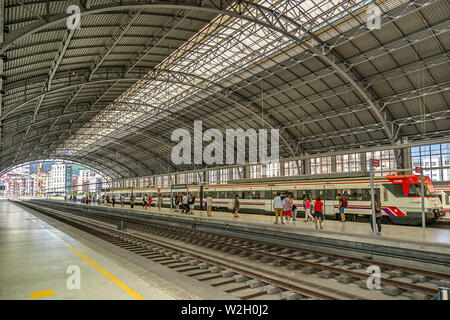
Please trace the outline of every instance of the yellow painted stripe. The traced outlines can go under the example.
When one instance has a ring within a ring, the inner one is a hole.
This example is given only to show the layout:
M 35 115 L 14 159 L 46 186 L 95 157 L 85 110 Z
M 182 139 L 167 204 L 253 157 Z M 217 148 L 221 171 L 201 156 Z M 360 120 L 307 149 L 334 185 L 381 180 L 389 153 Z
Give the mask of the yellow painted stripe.
M 54 291 L 52 290 L 45 290 L 47 291 L 34 292 L 30 293 L 30 296 L 32 299 L 45 297 L 54 295 Z
M 69 245 L 62 240 L 65 245 L 75 253 L 94 267 L 107 277 L 116 284 L 122 289 L 133 297 L 138 300 L 145 300 L 144 298 L 134 291 L 127 286 L 115 277 L 102 268 L 94 262 L 85 256 Z
M 49 233 L 54 237 L 61 242 L 72 251 L 83 259 L 98 270 L 112 281 L 122 289 L 133 297 L 138 300 L 145 300 L 145 298 L 144 298 L 130 288 L 115 277 L 88 258 L 79 252 L 53 232 L 47 228 L 43 227 L 41 224 L 36 221 L 32 221 L 35 223 L 40 225 Z M 53 295 L 53 290 L 52 293 Z

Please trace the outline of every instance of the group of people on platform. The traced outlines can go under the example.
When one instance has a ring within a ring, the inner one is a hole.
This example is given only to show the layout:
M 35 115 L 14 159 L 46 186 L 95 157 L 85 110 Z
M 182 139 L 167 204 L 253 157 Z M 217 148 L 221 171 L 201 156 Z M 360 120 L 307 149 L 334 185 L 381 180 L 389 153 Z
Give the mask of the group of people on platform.
M 297 207 L 294 203 L 294 197 L 293 193 L 281 194 L 279 191 L 273 199 L 273 207 L 275 214 L 275 220 L 274 224 L 283 224 L 296 220 L 297 212 Z M 324 217 L 323 209 L 324 205 L 319 194 L 313 201 L 310 197 L 310 195 L 306 195 L 303 200 L 303 204 L 305 211 L 305 217 L 304 222 L 313 222 L 316 229 L 323 229 L 322 221 Z M 195 196 L 190 193 L 182 193 L 180 194 L 175 194 L 172 200 L 172 206 L 175 212 L 179 212 L 189 214 L 194 214 L 195 200 Z M 377 234 L 381 235 L 381 203 L 378 194 L 375 194 L 374 199 L 375 206 L 376 224 L 378 230 Z M 347 199 L 340 194 L 337 194 L 337 200 L 339 201 L 338 210 L 339 217 L 341 222 L 345 222 L 345 209 L 348 204 Z M 108 206 L 112 205 L 114 208 L 116 201 L 116 195 L 112 194 L 112 197 L 108 194 L 98 198 L 100 205 L 100 201 Z M 213 198 L 209 193 L 203 204 L 206 209 L 208 217 L 212 217 Z M 240 208 L 239 195 L 236 195 L 233 201 L 233 218 L 239 218 L 239 212 Z M 151 195 L 144 195 L 142 200 L 145 211 L 151 206 L 153 198 Z M 163 196 L 159 193 L 156 204 L 160 212 L 163 204 Z M 130 197 L 130 207 L 134 208 L 135 197 L 132 193 Z M 124 197 L 120 194 L 119 201 L 122 207 L 124 206 Z M 373 230 L 373 223 L 370 224 Z M 73 199 L 76 200 L 76 195 Z
M 293 198 L 293 193 L 288 193 L 284 195 L 278 192 L 273 200 L 273 208 L 275 212 L 275 220 L 274 224 L 285 224 L 286 222 L 295 221 L 296 217 L 297 207 L 294 203 Z M 304 222 L 313 221 L 317 230 L 318 228 L 318 221 L 319 223 L 320 229 L 323 229 L 322 222 L 324 216 L 323 212 L 324 204 L 321 200 L 320 194 L 316 197 L 314 203 L 308 194 L 303 200 L 303 205 L 305 209 L 305 218 Z M 379 195 L 374 194 L 375 220 L 378 231 L 377 234 L 381 236 L 381 203 Z M 339 221 L 345 222 L 345 209 L 348 204 L 347 200 L 341 194 L 337 194 L 337 199 L 339 203 L 338 207 Z M 373 224 L 370 223 L 372 230 L 373 232 Z

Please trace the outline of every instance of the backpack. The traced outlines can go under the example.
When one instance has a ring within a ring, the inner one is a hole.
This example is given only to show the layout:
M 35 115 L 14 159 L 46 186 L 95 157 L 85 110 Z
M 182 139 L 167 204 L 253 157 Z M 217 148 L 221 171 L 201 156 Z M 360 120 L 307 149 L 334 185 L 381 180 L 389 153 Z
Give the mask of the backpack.
M 342 205 L 343 207 L 347 207 L 348 204 L 347 199 L 346 199 L 342 197 Z

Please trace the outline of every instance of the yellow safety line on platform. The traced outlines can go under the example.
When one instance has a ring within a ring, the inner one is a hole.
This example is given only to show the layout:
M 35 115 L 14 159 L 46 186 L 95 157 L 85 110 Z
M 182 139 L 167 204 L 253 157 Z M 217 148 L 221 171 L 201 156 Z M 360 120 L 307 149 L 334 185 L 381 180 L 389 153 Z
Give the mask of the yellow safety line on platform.
M 30 296 L 32 299 L 45 297 L 54 295 L 54 291 L 52 290 L 45 290 L 47 291 L 34 292 L 30 293 Z
M 67 247 L 76 254 L 87 262 L 94 267 L 112 281 L 122 289 L 137 300 L 147 300 L 141 296 L 130 288 L 115 277 L 98 265 L 71 246 L 52 231 L 46 228 L 44 228 L 44 229 Z M 34 221 L 33 222 L 37 224 L 38 222 Z M 52 293 L 53 294 L 53 290 L 50 290 Z M 42 224 L 41 227 L 43 227 Z

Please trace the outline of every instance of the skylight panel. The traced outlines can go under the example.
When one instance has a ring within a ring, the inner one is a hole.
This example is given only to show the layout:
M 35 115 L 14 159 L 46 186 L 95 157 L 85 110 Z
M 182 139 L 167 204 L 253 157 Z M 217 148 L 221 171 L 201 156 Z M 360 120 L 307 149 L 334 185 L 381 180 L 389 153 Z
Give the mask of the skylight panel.
M 67 142 L 60 147 L 65 150 L 81 151 L 96 142 L 103 142 L 105 135 L 115 135 L 132 126 L 137 126 L 144 121 L 147 125 L 169 114 L 161 113 L 161 109 L 170 109 L 179 110 L 181 101 L 186 106 L 188 97 L 192 97 L 200 92 L 198 87 L 206 86 L 202 78 L 214 83 L 218 83 L 222 81 L 293 43 L 292 39 L 276 32 L 250 22 L 235 18 L 219 16 L 211 22 L 210 29 L 206 27 L 193 37 L 203 39 L 195 45 L 189 41 L 158 65 L 156 69 L 162 69 L 189 74 L 200 78 L 190 77 L 189 80 L 193 85 L 182 83 L 165 83 L 159 80 L 144 79 L 139 81 L 119 97 L 101 113 L 69 139 L 71 148 Z M 260 4 L 278 11 L 299 22 L 307 28 L 315 26 L 314 31 L 329 24 L 330 17 L 345 13 L 346 9 L 341 6 L 336 7 L 332 15 L 327 15 L 327 21 L 322 20 L 321 15 L 340 1 L 335 0 L 331 1 L 300 1 L 260 0 Z M 114 123 L 114 128 L 106 128 L 93 125 L 94 122 Z M 128 108 L 126 102 L 138 104 L 135 108 L 141 112 L 122 110 Z M 250 8 L 254 15 L 260 15 L 256 9 Z M 212 34 L 206 34 L 206 30 L 215 30 Z M 185 48 L 192 48 L 181 55 Z M 296 26 L 289 26 L 289 30 L 293 30 Z M 228 10 L 232 10 L 236 5 L 232 5 Z

